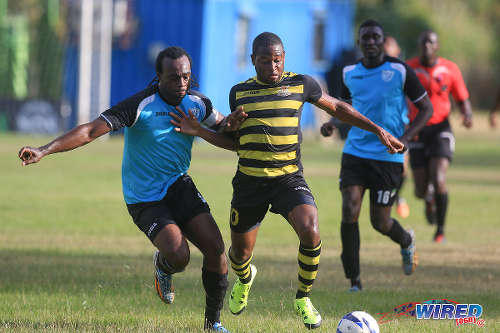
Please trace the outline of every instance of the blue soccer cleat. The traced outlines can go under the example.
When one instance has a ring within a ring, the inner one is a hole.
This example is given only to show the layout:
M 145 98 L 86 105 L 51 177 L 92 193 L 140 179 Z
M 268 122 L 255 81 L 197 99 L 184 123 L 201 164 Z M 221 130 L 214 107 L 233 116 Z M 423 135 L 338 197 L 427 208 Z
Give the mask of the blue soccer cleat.
M 172 280 L 172 274 L 164 273 L 161 269 L 158 264 L 158 259 L 160 252 L 156 251 L 154 255 L 154 260 L 155 272 L 154 276 L 155 280 L 155 288 L 160 299 L 164 302 L 168 304 L 172 304 L 175 296 L 173 283 Z
M 416 251 L 415 239 L 415 235 L 413 230 L 409 229 L 408 232 L 410 234 L 411 238 L 411 242 L 409 246 L 407 248 L 401 249 L 402 261 L 403 270 L 406 275 L 411 275 L 415 270 L 418 263 L 418 257 Z
M 215 322 L 217 323 L 213 323 L 211 327 L 204 329 L 213 332 L 219 332 L 228 333 L 232 333 L 224 327 L 220 322 Z

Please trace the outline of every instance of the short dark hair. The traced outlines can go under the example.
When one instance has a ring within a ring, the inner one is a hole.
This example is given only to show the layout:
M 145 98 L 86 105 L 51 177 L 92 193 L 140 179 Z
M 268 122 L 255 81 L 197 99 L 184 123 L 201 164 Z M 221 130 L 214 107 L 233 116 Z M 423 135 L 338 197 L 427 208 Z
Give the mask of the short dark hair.
M 359 28 L 358 33 L 358 35 L 362 28 L 369 27 L 379 27 L 384 33 L 384 30 L 382 26 L 376 21 L 373 19 L 370 19 L 366 20 L 361 24 Z
M 431 34 L 435 34 L 437 38 L 438 37 L 437 33 L 433 30 L 429 29 L 426 29 L 419 34 L 418 38 L 418 42 L 421 43 L 422 39 L 425 37 L 430 35 Z
M 191 68 L 192 66 L 192 60 L 188 52 L 181 47 L 177 46 L 170 46 L 159 53 L 156 59 L 155 68 L 157 73 L 161 73 L 162 71 L 162 63 L 164 58 L 167 57 L 171 59 L 177 59 L 183 57 L 181 56 L 185 56 L 188 58 Z
M 283 44 L 282 41 L 279 36 L 273 33 L 269 32 L 264 32 L 260 34 L 253 40 L 252 49 L 252 53 L 256 55 L 256 51 L 260 48 L 266 48 L 273 45 L 281 45 L 283 48 Z

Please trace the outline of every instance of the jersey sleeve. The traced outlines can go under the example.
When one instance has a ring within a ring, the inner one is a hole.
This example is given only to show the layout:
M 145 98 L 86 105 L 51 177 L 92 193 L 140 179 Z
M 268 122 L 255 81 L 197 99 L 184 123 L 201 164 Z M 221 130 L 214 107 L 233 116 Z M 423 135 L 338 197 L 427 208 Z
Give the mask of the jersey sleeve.
M 204 108 L 205 112 L 204 116 L 199 121 L 206 127 L 216 131 L 219 130 L 220 124 L 224 117 L 217 109 L 213 107 L 213 105 L 211 101 L 208 97 L 197 91 L 190 91 L 190 95 L 191 94 L 200 98 L 201 99 L 202 107 Z
M 157 86 L 151 86 L 140 92 L 118 103 L 109 109 L 105 111 L 100 114 L 100 118 L 104 119 L 111 127 L 112 131 L 116 131 L 124 127 L 129 127 L 133 125 L 137 119 L 138 113 L 139 104 L 146 98 L 156 93 Z
M 236 86 L 233 86 L 230 91 L 229 96 L 229 102 L 230 112 L 231 112 L 235 111 L 236 107 Z
M 460 70 L 457 65 L 453 63 L 450 67 L 451 67 L 453 75 L 453 80 L 452 85 L 450 90 L 454 99 L 459 102 L 463 102 L 469 98 L 469 93 L 467 89 L 462 75 Z
M 422 85 L 415 72 L 408 64 L 402 62 L 406 69 L 406 76 L 404 84 L 404 91 L 406 95 L 412 103 L 416 103 L 428 94 L 425 89 Z
M 319 84 L 311 76 L 307 75 L 303 75 L 304 93 L 304 100 L 311 103 L 314 103 L 318 101 L 322 95 L 322 90 Z
M 341 88 L 339 98 L 344 101 L 350 103 L 352 103 L 352 98 L 350 90 L 349 90 L 344 81 L 344 78 L 342 78 L 341 84 Z

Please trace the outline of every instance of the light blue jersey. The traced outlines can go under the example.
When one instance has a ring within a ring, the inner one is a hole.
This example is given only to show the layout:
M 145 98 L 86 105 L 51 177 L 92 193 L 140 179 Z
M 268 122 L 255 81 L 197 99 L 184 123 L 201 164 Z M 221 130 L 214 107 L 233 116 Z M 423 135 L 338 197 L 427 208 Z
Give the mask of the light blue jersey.
M 167 104 L 160 96 L 157 89 L 142 92 L 118 104 L 100 116 L 112 126 L 113 130 L 125 127 L 124 147 L 122 169 L 122 182 L 124 198 L 127 204 L 155 201 L 161 200 L 166 194 L 168 189 L 179 177 L 187 172 L 190 165 L 193 136 L 176 132 L 169 112 L 173 112 L 181 116 L 174 106 Z M 179 106 L 187 115 L 189 108 L 199 121 L 209 126 L 215 123 L 210 101 L 202 95 L 189 92 L 183 99 Z
M 418 82 L 418 79 L 412 70 L 403 62 L 396 58 L 386 57 L 383 64 L 374 68 L 367 68 L 360 62 L 344 67 L 343 75 L 344 92 L 342 98 L 352 99 L 352 106 L 362 114 L 397 138 L 402 136 L 408 123 L 406 95 L 413 103 L 424 97 L 426 93 Z M 381 143 L 376 135 L 372 133 L 357 127 L 351 127 L 342 152 L 363 158 L 384 161 L 403 163 L 404 159 L 404 154 L 391 154 L 387 152 L 387 148 Z

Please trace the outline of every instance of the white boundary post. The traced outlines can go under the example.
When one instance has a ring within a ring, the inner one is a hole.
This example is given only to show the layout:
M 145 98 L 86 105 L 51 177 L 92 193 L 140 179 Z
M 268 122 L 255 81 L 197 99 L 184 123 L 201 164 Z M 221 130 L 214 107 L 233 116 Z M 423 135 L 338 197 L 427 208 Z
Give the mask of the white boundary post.
M 93 22 L 94 0 L 81 0 L 81 12 L 80 33 L 79 66 L 79 71 L 78 75 L 79 79 L 78 90 L 78 124 L 86 123 L 90 121 L 90 102 L 91 94 L 90 94 L 92 70 L 92 48 L 93 26 Z

